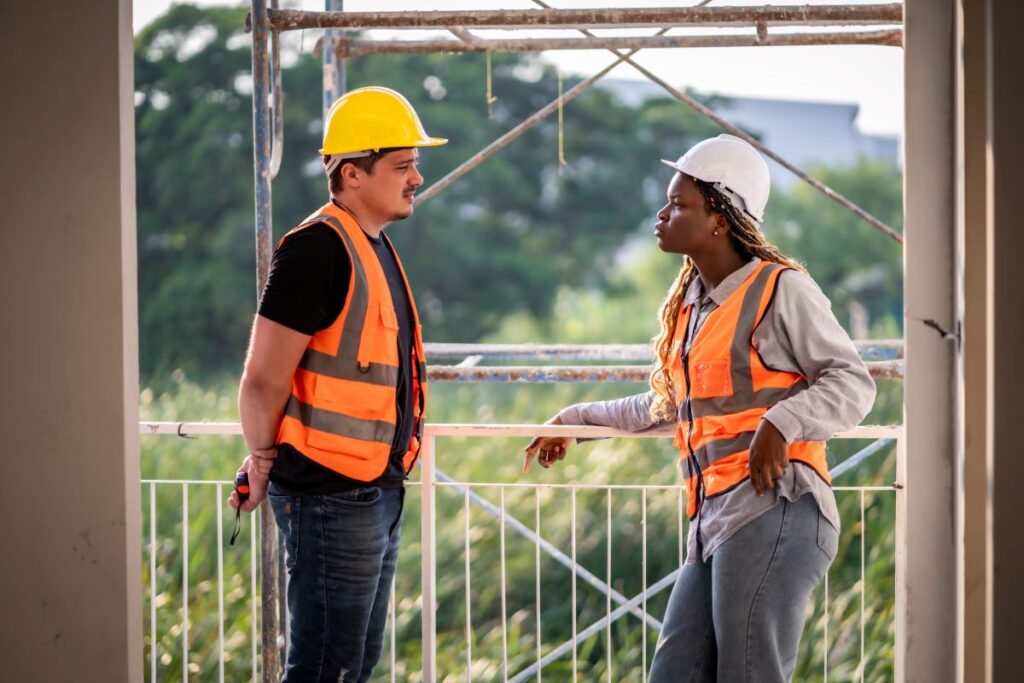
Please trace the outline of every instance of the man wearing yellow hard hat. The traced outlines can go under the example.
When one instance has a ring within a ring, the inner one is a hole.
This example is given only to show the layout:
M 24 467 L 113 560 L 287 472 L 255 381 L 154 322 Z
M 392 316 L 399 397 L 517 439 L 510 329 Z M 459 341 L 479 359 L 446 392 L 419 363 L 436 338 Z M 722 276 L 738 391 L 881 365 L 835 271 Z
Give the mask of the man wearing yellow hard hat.
M 242 427 L 250 453 L 240 468 L 248 474 L 251 496 L 243 502 L 233 493 L 230 504 L 248 513 L 267 495 L 285 539 L 290 640 L 283 680 L 287 683 L 367 681 L 380 656 L 388 602 L 397 561 L 406 477 L 418 457 L 427 396 L 426 369 L 418 313 L 396 250 L 383 231 L 387 224 L 413 214 L 415 190 L 424 182 L 417 168 L 420 147 L 443 145 L 448 140 L 428 136 L 411 104 L 400 94 L 382 86 L 353 90 L 337 100 L 327 114 L 321 153 L 330 193 L 329 201 L 294 228 L 278 244 L 256 316 L 241 385 L 239 403 Z

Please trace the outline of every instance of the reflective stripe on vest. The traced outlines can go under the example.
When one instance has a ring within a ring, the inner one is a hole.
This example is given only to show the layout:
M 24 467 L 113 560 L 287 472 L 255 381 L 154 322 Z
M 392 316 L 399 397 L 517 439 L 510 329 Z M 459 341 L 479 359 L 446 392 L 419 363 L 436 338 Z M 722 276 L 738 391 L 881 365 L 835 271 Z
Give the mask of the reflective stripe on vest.
M 397 426 L 397 387 L 399 379 L 398 324 L 388 282 L 372 245 L 353 217 L 330 202 L 286 235 L 278 246 L 298 231 L 323 222 L 340 236 L 352 264 L 346 300 L 332 326 L 313 334 L 293 376 L 291 396 L 286 404 L 276 443 L 288 443 L 315 462 L 345 476 L 367 482 L 380 475 L 387 467 Z M 419 449 L 419 434 L 426 402 L 426 372 L 418 313 L 401 262 L 394 254 L 406 288 L 414 321 L 412 359 L 413 413 L 416 427 L 403 461 L 407 471 L 411 468 Z M 395 253 L 388 238 L 382 234 L 382 238 Z
M 704 499 L 728 493 L 749 479 L 749 448 L 760 421 L 771 406 L 806 389 L 807 381 L 802 375 L 772 369 L 765 364 L 753 344 L 753 334 L 774 297 L 779 277 L 785 266 L 763 261 L 722 304 L 708 315 L 685 355 L 682 350 L 693 306 L 684 306 L 680 312 L 673 341 L 671 370 L 679 414 L 675 443 L 687 464 L 688 517 L 695 517 Z M 831 483 L 826 460 L 824 442 L 799 442 L 786 445 L 788 461 L 810 466 L 826 482 Z

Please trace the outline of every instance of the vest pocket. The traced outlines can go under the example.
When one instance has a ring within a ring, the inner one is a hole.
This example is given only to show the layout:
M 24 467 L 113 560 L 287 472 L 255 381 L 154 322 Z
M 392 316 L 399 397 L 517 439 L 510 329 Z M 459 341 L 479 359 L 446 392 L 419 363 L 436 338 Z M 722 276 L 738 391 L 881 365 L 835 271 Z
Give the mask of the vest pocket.
M 398 366 L 398 347 L 399 325 L 394 308 L 386 302 L 380 301 L 375 304 L 371 304 L 371 310 L 367 317 L 366 324 L 361 334 L 361 339 L 357 361 L 361 371 L 367 372 L 370 363 L 376 363 L 394 366 Z M 377 310 L 377 315 L 373 317 L 372 310 L 373 305 Z
M 314 394 L 314 402 L 317 407 L 329 411 L 343 414 L 359 419 L 382 419 L 386 415 L 390 402 L 394 402 L 394 390 L 389 387 L 358 384 L 319 375 L 315 377 Z
M 361 459 L 373 459 L 381 456 L 378 450 L 389 452 L 395 429 L 395 404 L 393 388 L 366 384 L 353 383 L 317 375 L 314 390 L 314 408 L 306 437 L 306 444 L 319 449 L 337 453 L 342 452 Z M 366 442 L 359 447 L 353 442 Z M 347 441 L 338 441 L 340 436 Z
M 712 361 L 702 361 L 692 362 L 692 376 L 691 397 L 696 398 L 705 398 L 729 396 L 733 393 L 731 381 L 730 364 L 728 360 L 716 360 Z

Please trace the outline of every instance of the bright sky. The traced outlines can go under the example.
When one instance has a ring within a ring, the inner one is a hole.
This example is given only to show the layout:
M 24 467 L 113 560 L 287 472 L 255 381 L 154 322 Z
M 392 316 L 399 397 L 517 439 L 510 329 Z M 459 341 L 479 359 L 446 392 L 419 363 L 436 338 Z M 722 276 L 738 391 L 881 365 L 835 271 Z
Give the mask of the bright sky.
M 868 133 L 903 134 L 903 54 L 901 48 L 877 46 L 823 46 L 816 47 L 710 48 L 643 50 L 634 59 L 669 83 L 707 93 L 796 100 L 855 103 L 860 105 L 859 128 Z M 343 0 L 346 11 L 392 11 L 422 9 L 438 10 L 499 9 L 537 9 L 531 0 L 434 0 L 430 3 L 395 0 Z M 614 58 L 604 50 L 550 51 L 546 56 L 566 73 L 590 75 L 605 67 Z M 669 0 L 616 0 L 604 3 L 593 0 L 547 0 L 547 4 L 562 9 L 606 6 L 621 7 L 679 6 Z M 161 14 L 176 0 L 134 0 L 134 27 L 136 31 Z M 762 0 L 716 0 L 716 6 L 840 4 L 824 0 L 785 0 L 768 3 Z M 280 6 L 313 10 L 324 8 L 324 0 L 281 0 Z M 621 65 L 607 77 L 643 80 L 644 76 L 628 65 Z M 195 5 L 235 4 L 217 0 L 191 0 Z M 880 0 L 843 0 L 842 4 L 868 4 Z M 577 35 L 571 32 L 545 32 L 532 35 Z M 303 40 L 304 50 L 311 50 L 315 40 Z

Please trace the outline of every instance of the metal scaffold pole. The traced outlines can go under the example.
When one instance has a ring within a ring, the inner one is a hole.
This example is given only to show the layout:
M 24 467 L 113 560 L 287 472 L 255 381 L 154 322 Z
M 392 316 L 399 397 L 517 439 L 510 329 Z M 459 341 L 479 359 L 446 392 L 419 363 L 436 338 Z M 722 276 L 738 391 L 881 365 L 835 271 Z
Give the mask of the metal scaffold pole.
M 335 29 L 329 29 L 324 32 L 322 50 L 323 98 L 323 111 L 325 115 L 335 100 L 347 91 L 347 60 L 340 56 L 337 46 L 345 41 L 343 31 Z M 325 9 L 329 12 L 343 13 L 343 0 L 325 0 Z
M 272 252 L 271 188 L 272 169 L 270 91 L 271 79 L 269 57 L 270 28 L 267 0 L 252 0 L 252 53 L 255 215 L 257 297 L 261 293 L 268 275 Z M 269 505 L 265 502 L 260 507 L 262 627 L 262 681 L 270 683 L 279 679 L 279 654 L 277 641 L 278 625 L 277 602 L 277 556 L 276 527 Z
M 840 5 L 808 6 L 636 8 L 505 10 L 349 12 L 322 12 L 298 10 L 277 10 L 270 13 L 273 28 L 281 31 L 298 30 L 306 28 L 341 28 L 356 30 L 380 28 L 393 29 L 447 29 L 451 27 L 509 29 L 665 28 L 678 26 L 727 27 L 747 27 L 787 25 L 817 26 L 902 24 L 903 10 L 901 3 L 875 5 Z

